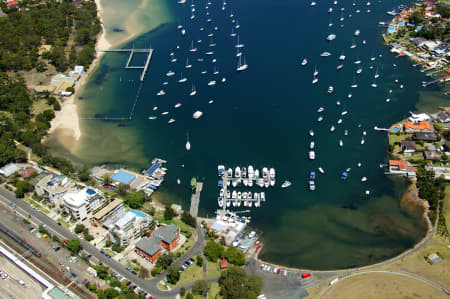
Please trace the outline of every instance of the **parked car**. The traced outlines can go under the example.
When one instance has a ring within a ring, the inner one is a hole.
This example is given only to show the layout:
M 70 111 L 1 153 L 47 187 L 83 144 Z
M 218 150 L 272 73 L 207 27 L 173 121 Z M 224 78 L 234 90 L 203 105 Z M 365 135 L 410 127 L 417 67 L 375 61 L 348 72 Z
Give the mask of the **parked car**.
M 188 260 L 188 261 L 191 266 L 195 261 L 192 257 Z

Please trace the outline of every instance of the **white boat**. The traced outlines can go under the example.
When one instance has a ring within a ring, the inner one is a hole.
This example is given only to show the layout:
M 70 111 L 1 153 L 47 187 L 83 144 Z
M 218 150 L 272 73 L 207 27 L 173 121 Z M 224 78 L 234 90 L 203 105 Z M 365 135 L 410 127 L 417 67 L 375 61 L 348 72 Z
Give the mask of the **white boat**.
M 293 184 L 291 182 L 286 180 L 286 182 L 285 180 L 281 186 L 281 188 L 286 188 L 291 186 Z
M 225 83 L 226 82 L 226 78 L 224 76 L 221 80 L 222 83 Z
M 170 113 L 166 111 L 164 112 L 162 112 L 161 115 L 166 115 Z
M 318 78 L 316 77 L 314 77 L 312 81 L 312 84 L 314 84 L 318 82 Z
M 186 33 L 186 30 L 184 29 L 185 28 L 181 29 L 181 34 L 183 37 Z
M 315 143 L 316 142 L 312 141 L 310 143 L 310 148 L 311 150 L 314 149 L 315 145 Z
M 319 122 L 321 122 L 323 120 L 323 116 L 319 116 L 317 120 Z
M 338 65 L 336 69 L 339 70 L 341 70 L 344 66 L 345 65 L 341 64 L 339 65 Z
M 326 52 L 322 52 L 320 55 L 320 56 L 325 57 L 327 57 L 331 55 L 331 53 L 324 51 Z
M 357 60 L 353 63 L 356 64 L 357 64 L 357 65 L 361 63 L 361 60 Z
M 331 34 L 327 36 L 327 40 L 330 41 L 334 40 L 336 37 L 336 35 L 335 34 Z
M 172 119 L 169 119 L 168 123 L 170 124 L 175 122 L 175 119 L 171 118 Z
M 349 113 L 347 112 L 349 111 L 344 110 L 346 111 L 341 112 L 342 117 L 343 116 Z
M 340 124 L 344 121 L 342 119 L 338 119 L 337 124 Z
M 317 3 L 313 1 L 313 2 L 310 3 L 310 6 L 315 6 Z
M 352 98 L 352 94 L 350 92 L 347 96 L 349 99 Z
M 356 48 L 356 45 L 353 38 L 353 41 L 350 47 L 350 48 L 354 49 L 352 48 Z
M 262 202 L 265 202 L 265 192 L 260 192 L 260 198 Z
M 268 177 L 268 170 L 265 166 L 262 170 L 262 175 L 263 179 L 269 178 Z
M 248 176 L 248 178 L 253 179 L 254 177 L 254 170 L 252 165 L 249 165 L 247 170 Z
M 310 136 L 314 136 L 314 131 L 313 130 L 309 130 L 309 134 Z
M 367 181 L 367 177 L 362 177 L 361 181 L 363 182 Z
M 237 37 L 237 42 L 235 46 L 237 48 L 243 48 L 245 45 L 239 42 L 239 34 Z
M 197 92 L 194 85 L 192 85 L 192 87 L 191 91 L 189 95 L 192 96 L 196 95 Z
M 217 68 L 215 64 L 214 67 L 213 73 L 214 75 L 218 75 L 219 74 L 219 70 L 218 72 Z
M 170 70 L 166 73 L 166 76 L 170 76 L 168 77 L 175 75 L 175 72 L 174 72 Z
M 235 199 L 237 198 L 237 194 L 236 190 L 233 190 L 232 193 L 232 197 L 230 198 Z
M 344 52 L 341 52 L 343 53 L 339 56 L 339 60 L 344 61 L 346 57 L 344 54 Z
M 366 136 L 367 134 L 367 132 L 365 131 L 363 131 L 363 136 Z
M 329 8 L 328 11 L 328 13 L 332 13 L 333 9 L 331 8 Z
M 188 152 L 191 148 L 191 145 L 189 140 L 189 136 L 187 132 L 186 137 L 187 135 L 187 139 L 185 147 Z
M 192 40 L 191 45 L 189 51 L 192 52 L 196 52 L 197 50 L 198 49 L 194 47 L 194 43 Z
M 151 116 L 147 118 L 150 120 L 154 120 L 158 118 L 155 116 Z
M 362 70 L 362 68 L 358 68 L 356 72 L 356 74 L 361 74 Z
M 356 165 L 359 167 L 363 166 L 362 165 L 360 162 Z
M 199 111 L 195 111 L 193 114 L 192 118 L 195 119 L 199 119 L 203 114 L 203 112 Z
M 312 192 L 313 191 L 316 189 L 315 184 L 316 183 L 312 180 L 310 180 L 309 183 L 309 188 Z
M 248 66 L 245 61 L 245 56 L 244 58 L 244 62 L 242 65 L 241 60 L 241 56 L 239 56 L 238 64 L 236 70 L 239 72 L 244 71 L 248 69 Z
M 371 87 L 376 88 L 377 86 L 377 84 L 375 82 L 371 84 Z
M 356 36 L 359 36 L 360 32 L 361 31 L 357 29 L 356 31 L 355 29 L 354 36 L 358 37 Z
M 182 73 L 180 73 L 180 79 L 178 81 L 179 83 L 183 83 L 187 81 L 187 78 L 182 76 Z
M 259 169 L 256 169 L 254 173 L 256 173 L 254 175 L 256 179 L 258 179 L 260 174 Z
M 325 173 L 324 169 L 322 167 L 318 167 L 319 172 L 323 174 Z
M 242 194 L 240 190 L 238 193 L 237 191 L 237 199 L 240 200 L 242 199 Z
M 365 142 L 364 138 L 362 138 L 361 143 L 362 145 L 366 143 Z
M 230 179 L 233 175 L 233 173 L 231 168 L 230 167 L 227 171 L 227 175 Z
M 188 68 L 192 68 L 192 64 L 190 64 L 188 59 L 187 57 L 185 68 L 190 69 Z
M 339 146 L 342 147 L 343 146 L 343 142 L 341 138 L 339 141 Z
M 231 36 L 233 37 L 236 36 L 236 32 L 235 34 L 234 29 L 232 26 L 232 31 L 230 35 Z
M 178 108 L 182 106 L 182 103 L 179 102 L 175 104 L 174 107 L 177 108 Z
M 376 79 L 379 77 L 378 68 L 377 66 L 376 72 L 374 76 L 375 80 Z
M 315 69 L 313 75 L 315 78 L 319 73 L 319 72 L 317 68 L 317 66 L 315 66 Z
M 154 106 L 152 110 L 155 111 L 158 109 L 158 106 Z
M 162 89 L 155 95 L 160 96 L 162 96 L 166 94 L 164 90 Z
M 333 124 L 330 129 L 330 132 L 334 132 L 335 131 L 335 127 Z
M 320 108 L 316 111 L 319 113 L 323 112 L 325 109 L 324 107 L 318 107 Z
M 275 178 L 275 169 L 274 168 L 270 168 L 269 173 L 270 178 Z
M 303 66 L 307 65 L 308 62 L 306 58 L 304 58 L 301 63 L 302 67 Z
M 208 86 L 212 86 L 216 85 L 216 81 L 214 80 L 210 80 L 212 81 L 208 82 Z
M 333 86 L 329 86 L 328 91 L 329 95 L 330 94 L 334 91 L 334 87 Z
M 239 166 L 238 165 L 235 169 L 235 177 L 237 178 L 241 178 L 241 170 Z
M 310 150 L 308 155 L 310 160 L 314 160 L 315 158 L 315 152 L 312 150 Z
M 345 130 L 344 133 L 345 136 L 349 135 L 348 134 L 348 130 Z
M 204 54 L 206 55 L 212 55 L 215 53 L 213 51 L 209 51 Z

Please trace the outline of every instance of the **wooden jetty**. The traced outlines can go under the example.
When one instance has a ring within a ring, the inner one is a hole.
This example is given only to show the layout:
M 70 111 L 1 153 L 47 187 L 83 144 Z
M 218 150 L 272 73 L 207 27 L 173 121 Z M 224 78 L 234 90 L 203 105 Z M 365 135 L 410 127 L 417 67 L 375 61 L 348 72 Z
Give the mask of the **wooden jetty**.
M 200 200 L 200 196 L 203 186 L 203 182 L 197 182 L 196 185 L 195 193 L 192 194 L 191 197 L 190 213 L 193 217 L 197 217 L 198 213 L 198 209 Z
M 149 66 L 152 56 L 154 50 L 151 48 L 147 49 L 114 49 L 104 50 L 104 52 L 130 52 L 129 57 L 125 65 L 125 69 L 142 69 L 142 72 L 140 77 L 140 81 L 143 82 Z M 135 53 L 148 53 L 147 58 L 145 64 L 142 66 L 130 66 L 130 64 Z

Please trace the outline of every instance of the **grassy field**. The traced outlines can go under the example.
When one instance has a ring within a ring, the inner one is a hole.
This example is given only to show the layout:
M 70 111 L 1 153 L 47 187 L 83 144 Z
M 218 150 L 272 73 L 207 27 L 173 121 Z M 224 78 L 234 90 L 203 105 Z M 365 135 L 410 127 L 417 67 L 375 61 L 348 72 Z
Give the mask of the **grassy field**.
M 198 267 L 195 263 L 192 265 L 183 272 L 181 274 L 180 279 L 175 286 L 176 287 L 181 286 L 185 284 L 193 282 L 197 280 L 202 280 L 203 278 L 203 267 Z
M 220 276 L 219 264 L 213 262 L 207 261 L 207 266 L 206 264 L 207 270 L 207 277 L 216 277 Z
M 218 295 L 220 291 L 220 288 L 218 283 L 212 283 L 208 292 L 208 296 L 207 297 L 208 299 L 212 299 L 216 298 L 217 295 L 219 299 L 223 297 Z M 194 299 L 202 299 L 204 298 L 200 295 L 193 295 Z M 183 297 L 181 298 L 186 298 L 184 297 Z
M 407 138 L 410 135 L 406 134 L 398 134 L 400 135 L 394 134 L 389 134 L 389 141 L 390 145 L 394 144 L 396 142 L 400 142 Z
M 321 298 L 326 299 L 342 299 L 363 298 L 367 299 L 376 298 L 388 298 L 392 299 L 397 298 L 432 298 L 436 299 L 441 298 L 449 298 L 439 291 L 425 284 L 407 277 L 395 276 L 391 274 L 383 273 L 372 273 L 350 278 L 340 282 L 326 292 Z

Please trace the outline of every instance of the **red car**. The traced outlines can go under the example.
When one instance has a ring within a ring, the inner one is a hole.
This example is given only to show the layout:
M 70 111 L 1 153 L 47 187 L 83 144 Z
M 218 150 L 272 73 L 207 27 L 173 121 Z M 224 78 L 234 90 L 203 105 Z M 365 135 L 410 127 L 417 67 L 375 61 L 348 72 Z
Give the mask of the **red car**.
M 255 250 L 256 251 L 258 251 L 261 247 L 261 245 L 258 245 Z
M 278 267 L 276 274 L 279 275 L 281 271 Z
M 304 279 L 311 276 L 311 274 L 309 273 L 304 273 L 300 276 Z

